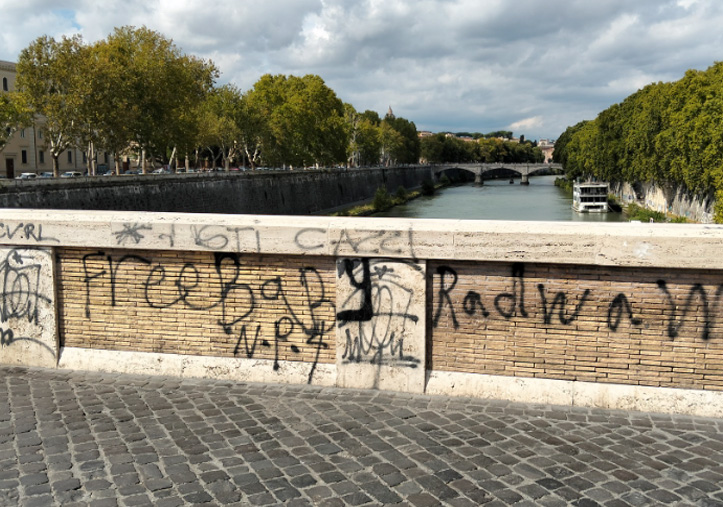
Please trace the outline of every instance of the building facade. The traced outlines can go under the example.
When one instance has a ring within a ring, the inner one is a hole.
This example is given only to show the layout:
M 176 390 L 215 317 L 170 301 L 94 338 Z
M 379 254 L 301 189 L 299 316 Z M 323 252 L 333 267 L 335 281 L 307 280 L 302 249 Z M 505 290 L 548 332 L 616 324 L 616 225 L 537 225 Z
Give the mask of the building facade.
M 538 144 L 538 147 L 542 152 L 544 156 L 544 163 L 552 163 L 553 159 L 554 148 L 555 142 L 547 139 L 541 139 Z
M 0 153 L 0 178 L 12 179 L 23 173 L 31 173 L 40 174 L 46 172 L 52 172 L 52 157 L 48 149 L 42 126 L 44 121 L 40 118 L 36 120 L 35 124 L 17 131 L 6 146 Z M 60 172 L 71 171 L 85 172 L 87 164 L 85 152 L 77 149 L 68 149 L 58 158 Z M 1 84 L 0 93 L 13 91 L 15 87 L 16 67 L 14 63 L 0 60 L 0 80 Z M 107 154 L 99 153 L 97 158 L 97 164 L 109 164 L 113 162 Z

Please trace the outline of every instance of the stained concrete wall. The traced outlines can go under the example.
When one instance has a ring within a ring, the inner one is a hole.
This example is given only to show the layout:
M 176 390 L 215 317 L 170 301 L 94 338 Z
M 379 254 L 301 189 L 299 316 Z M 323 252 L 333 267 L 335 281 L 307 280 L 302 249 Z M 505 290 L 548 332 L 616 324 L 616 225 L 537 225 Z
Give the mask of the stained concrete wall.
M 1 363 L 32 364 L 46 350 L 48 362 L 58 367 L 382 389 L 488 397 L 528 401 L 723 416 L 723 268 L 719 259 L 723 246 L 723 226 L 690 225 L 549 223 L 211 215 L 155 213 L 0 210 L 0 260 L 3 270 Z M 24 303 L 31 294 L 43 302 L 42 314 Z M 38 283 L 30 284 L 29 267 L 37 265 Z M 22 349 L 23 341 L 36 347 Z
M 28 248 L 0 247 L 0 362 L 7 364 L 33 366 L 55 366 L 58 348 L 57 317 L 55 299 L 55 290 L 54 263 L 51 250 L 47 248 Z
M 246 214 L 312 214 L 372 198 L 378 187 L 386 187 L 391 194 L 400 186 L 410 189 L 419 187 L 424 179 L 432 179 L 429 167 L 412 167 L 361 169 L 346 170 L 342 169 L 306 171 L 253 171 L 242 173 L 209 173 L 170 175 L 145 175 L 0 182 L 0 208 L 74 209 Z

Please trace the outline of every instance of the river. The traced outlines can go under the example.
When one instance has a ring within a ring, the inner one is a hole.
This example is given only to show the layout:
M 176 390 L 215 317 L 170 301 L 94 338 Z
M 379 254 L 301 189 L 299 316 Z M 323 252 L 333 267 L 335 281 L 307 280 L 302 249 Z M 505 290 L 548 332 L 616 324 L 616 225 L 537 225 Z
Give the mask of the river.
M 418 198 L 374 216 L 422 218 L 475 219 L 499 220 L 540 221 L 628 221 L 623 213 L 577 213 L 572 210 L 572 196 L 554 185 L 556 176 L 530 176 L 530 185 L 520 185 L 517 177 L 511 185 L 507 179 L 486 180 L 482 186 L 477 186 L 472 183 L 448 187 L 437 191 L 434 196 Z

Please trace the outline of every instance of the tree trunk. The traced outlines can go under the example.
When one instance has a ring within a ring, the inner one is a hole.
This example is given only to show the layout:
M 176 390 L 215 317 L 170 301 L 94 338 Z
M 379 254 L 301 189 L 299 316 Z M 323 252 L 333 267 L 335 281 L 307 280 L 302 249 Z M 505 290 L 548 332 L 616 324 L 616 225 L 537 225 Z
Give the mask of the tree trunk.
M 86 152 L 86 157 L 87 161 L 86 165 L 87 171 L 89 175 L 96 175 L 96 169 L 94 145 L 93 141 L 89 141 Z
M 174 160 L 176 156 L 177 149 L 174 145 L 174 147 L 170 156 L 168 160 L 168 168 L 170 172 L 172 166 L 173 168 L 174 173 L 177 166 L 177 158 L 175 161 L 175 166 L 172 164 L 174 164 Z

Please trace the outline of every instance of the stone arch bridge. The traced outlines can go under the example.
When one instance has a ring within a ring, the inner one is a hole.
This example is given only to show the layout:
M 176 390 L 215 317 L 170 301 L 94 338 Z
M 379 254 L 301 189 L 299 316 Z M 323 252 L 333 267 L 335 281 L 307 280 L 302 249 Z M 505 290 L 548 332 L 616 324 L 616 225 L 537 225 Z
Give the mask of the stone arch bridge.
M 438 178 L 441 173 L 447 170 L 454 169 L 459 169 L 468 171 L 475 175 L 475 183 L 482 184 L 483 180 L 482 176 L 486 173 L 496 170 L 505 169 L 516 172 L 521 175 L 521 184 L 529 184 L 529 176 L 537 172 L 555 170 L 562 171 L 562 165 L 555 163 L 490 163 L 468 163 L 464 164 L 444 164 L 434 166 L 433 171 L 435 178 Z

